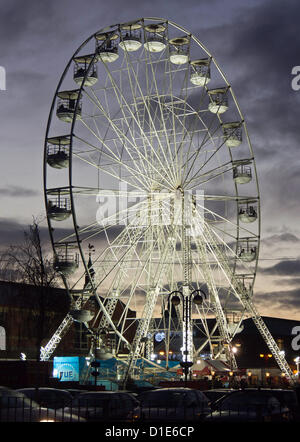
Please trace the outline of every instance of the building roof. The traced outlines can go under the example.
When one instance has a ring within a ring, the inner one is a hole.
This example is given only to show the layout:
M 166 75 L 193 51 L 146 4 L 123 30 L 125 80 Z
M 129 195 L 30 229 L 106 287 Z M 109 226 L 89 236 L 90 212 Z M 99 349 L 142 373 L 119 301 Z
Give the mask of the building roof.
M 0 281 L 0 306 L 3 307 L 28 308 L 38 308 L 40 301 L 40 294 L 44 294 L 45 307 L 54 311 L 68 310 L 70 301 L 66 290 L 59 288 L 51 288 L 53 287 L 44 288 L 26 284 L 12 282 Z

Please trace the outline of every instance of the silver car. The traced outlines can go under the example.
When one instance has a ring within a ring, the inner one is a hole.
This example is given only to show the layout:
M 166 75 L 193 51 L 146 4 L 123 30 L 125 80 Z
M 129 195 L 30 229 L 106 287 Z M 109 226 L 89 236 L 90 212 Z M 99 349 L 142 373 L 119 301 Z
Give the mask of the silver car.
M 66 407 L 71 405 L 73 399 L 71 393 L 67 391 L 62 389 L 43 387 L 37 388 L 26 388 L 15 390 L 18 392 L 24 394 L 28 398 L 34 401 L 44 408 L 58 409 Z
M 55 410 L 42 407 L 34 401 L 28 398 L 23 394 L 4 387 L 0 387 L 0 422 L 84 422 L 86 420 L 74 414 L 63 413 Z
M 101 391 L 96 392 L 87 392 L 79 394 L 72 402 L 72 407 L 65 407 L 62 411 L 68 414 L 75 414 L 85 418 L 88 421 L 101 421 L 105 422 L 112 421 L 131 422 L 136 421 L 139 417 L 139 404 L 136 398 L 128 392 Z
M 163 388 L 152 391 L 141 393 L 138 398 L 140 402 L 140 412 L 142 421 L 167 421 L 172 422 L 185 421 L 201 421 L 206 415 L 210 413 L 209 400 L 201 391 L 188 388 Z
M 212 404 L 213 412 L 205 418 L 206 422 L 230 422 L 253 421 L 257 422 L 276 421 L 289 421 L 291 418 L 291 413 L 289 409 L 285 404 L 281 403 L 272 390 L 267 391 L 259 389 L 253 390 L 249 390 L 245 389 L 229 393 Z

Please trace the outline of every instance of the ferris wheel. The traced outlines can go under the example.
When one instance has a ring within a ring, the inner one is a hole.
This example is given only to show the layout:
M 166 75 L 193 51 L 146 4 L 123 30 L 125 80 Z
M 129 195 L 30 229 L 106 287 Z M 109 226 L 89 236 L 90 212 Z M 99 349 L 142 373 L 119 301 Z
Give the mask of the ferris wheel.
M 190 363 L 206 348 L 213 358 L 226 360 L 236 368 L 231 341 L 242 329 L 242 320 L 251 316 L 284 373 L 290 378 L 290 369 L 254 306 L 252 298 L 258 260 L 260 231 L 260 202 L 255 160 L 244 119 L 231 86 L 214 58 L 197 38 L 179 25 L 163 18 L 145 18 L 107 27 L 91 35 L 71 57 L 59 81 L 52 103 L 46 133 L 44 153 L 44 189 L 49 231 L 54 253 L 54 266 L 61 275 L 72 302 L 71 310 L 46 346 L 41 349 L 41 360 L 49 359 L 74 320 L 83 323 L 97 334 L 107 330 L 115 337 L 109 351 L 116 356 L 126 354 L 126 377 L 134 372 L 138 358 L 152 359 L 154 338 L 163 340 L 166 352 L 170 350 L 175 332 L 182 333 L 182 359 Z M 92 315 L 86 306 L 92 298 L 96 300 L 97 311 Z M 193 340 L 193 329 L 197 327 L 202 339 L 197 347 Z M 98 351 L 106 345 L 104 338 L 98 341 Z

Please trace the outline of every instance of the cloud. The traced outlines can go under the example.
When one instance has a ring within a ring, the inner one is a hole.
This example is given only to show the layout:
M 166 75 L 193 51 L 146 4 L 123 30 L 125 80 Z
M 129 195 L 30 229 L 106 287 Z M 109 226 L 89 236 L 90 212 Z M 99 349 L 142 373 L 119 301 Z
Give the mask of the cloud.
M 10 244 L 15 245 L 24 241 L 24 232 L 28 232 L 30 223 L 32 222 L 32 220 L 26 224 L 20 223 L 14 219 L 8 218 L 0 218 L 0 242 L 2 246 L 2 249 L 6 249 Z M 39 225 L 40 235 L 42 243 L 48 249 L 50 240 L 48 228 L 42 225 Z M 73 233 L 73 230 L 69 229 L 61 229 L 61 237 L 69 235 Z
M 300 274 L 300 260 L 284 260 L 271 267 L 263 269 L 261 269 L 261 272 L 266 274 L 280 276 L 291 276 Z
M 277 291 L 269 293 L 257 293 L 255 296 L 255 303 L 258 307 L 259 311 L 266 310 L 272 313 L 275 311 L 279 311 L 284 310 L 285 311 L 290 310 L 291 314 L 298 314 L 300 307 L 300 288 L 295 289 L 283 291 Z
M 266 243 L 268 245 L 276 245 L 280 242 L 285 242 L 292 243 L 299 242 L 300 240 L 300 239 L 295 235 L 291 233 L 288 232 L 284 233 L 272 235 L 269 237 L 265 238 L 261 240 L 262 243 Z
M 7 197 L 29 197 L 36 196 L 40 194 L 40 192 L 35 190 L 23 188 L 24 187 L 10 185 L 5 188 L 0 188 L 0 196 Z
M 300 277 L 297 277 L 293 278 L 289 278 L 289 281 L 288 281 L 290 285 L 293 285 L 300 286 Z

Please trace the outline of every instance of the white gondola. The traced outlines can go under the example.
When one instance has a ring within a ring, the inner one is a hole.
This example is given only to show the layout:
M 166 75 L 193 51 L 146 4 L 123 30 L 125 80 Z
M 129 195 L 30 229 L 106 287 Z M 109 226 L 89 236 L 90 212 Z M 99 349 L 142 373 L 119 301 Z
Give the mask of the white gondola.
M 70 90 L 68 91 L 62 91 L 57 94 L 58 100 L 56 113 L 58 118 L 64 122 L 71 123 L 73 119 L 75 112 L 76 105 L 79 95 L 79 90 Z M 79 101 L 77 106 L 76 113 L 76 118 L 81 118 L 81 102 Z
M 241 165 L 233 168 L 233 177 L 234 181 L 238 184 L 244 184 L 249 183 L 252 179 L 252 174 L 251 167 L 249 166 Z
M 100 347 L 102 348 L 96 348 L 95 351 L 95 358 L 98 360 L 107 360 L 113 358 L 113 354 L 111 352 L 109 348 L 105 347 Z
M 141 37 L 141 25 L 137 23 L 133 23 L 135 24 L 131 24 L 121 25 L 120 30 L 120 41 L 119 45 L 124 51 L 131 52 L 137 51 L 142 46 Z
M 257 254 L 255 245 L 254 247 L 252 247 L 248 244 L 250 243 L 246 243 L 245 246 L 240 246 L 238 252 L 238 256 L 242 261 L 247 262 L 253 262 L 255 259 L 256 261 L 256 256 Z
M 231 122 L 229 123 L 223 123 L 222 128 L 223 126 L 223 132 L 226 145 L 231 148 L 238 147 L 242 142 L 242 129 L 241 122 Z
M 187 63 L 189 59 L 189 53 L 190 39 L 187 37 L 180 37 L 178 38 L 174 38 L 169 41 L 169 49 L 170 61 L 174 64 L 178 65 L 182 65 Z
M 147 51 L 155 53 L 163 51 L 166 47 L 166 38 L 165 34 L 166 30 L 166 26 L 163 24 L 151 24 L 146 26 L 145 27 L 145 41 L 144 46 Z
M 228 110 L 228 103 L 227 88 L 219 88 L 217 89 L 213 89 L 208 91 L 208 93 L 210 98 L 210 102 L 208 106 L 209 111 L 215 114 L 222 114 Z
M 82 309 L 75 309 L 70 311 L 70 315 L 71 315 L 74 321 L 81 323 L 85 323 L 89 322 L 93 319 L 94 315 L 90 310 Z
M 94 55 L 85 55 L 87 56 L 74 57 L 74 81 L 80 86 L 84 80 L 84 86 L 93 86 L 98 81 L 97 72 L 97 68 L 96 64 L 92 62 Z
M 70 199 L 66 197 L 62 198 L 59 194 L 58 197 L 54 198 L 48 199 L 47 209 L 47 213 L 50 219 L 54 220 L 55 221 L 61 221 L 65 220 L 70 217 L 71 213 Z
M 96 47 L 97 59 L 105 63 L 111 63 L 115 61 L 119 58 L 118 49 L 118 34 L 104 34 L 100 34 L 96 35 Z
M 54 168 L 58 169 L 67 168 L 69 164 L 69 146 L 70 142 L 69 137 L 63 136 L 48 138 L 47 143 L 47 161 L 48 165 Z
M 196 86 L 203 86 L 209 82 L 210 80 L 210 60 L 208 59 L 200 59 L 198 60 L 194 60 L 190 62 L 191 70 L 190 79 L 191 83 L 195 85 Z
M 241 207 L 239 210 L 239 220 L 242 222 L 246 223 L 250 223 L 256 221 L 257 217 L 257 212 L 255 207 L 253 206 L 249 206 L 245 207 Z
M 72 254 L 71 254 L 66 251 L 67 252 L 65 252 L 61 254 L 57 254 L 55 257 L 53 265 L 54 269 L 65 276 L 69 276 L 73 274 L 77 269 L 79 266 L 79 257 L 78 253 Z

